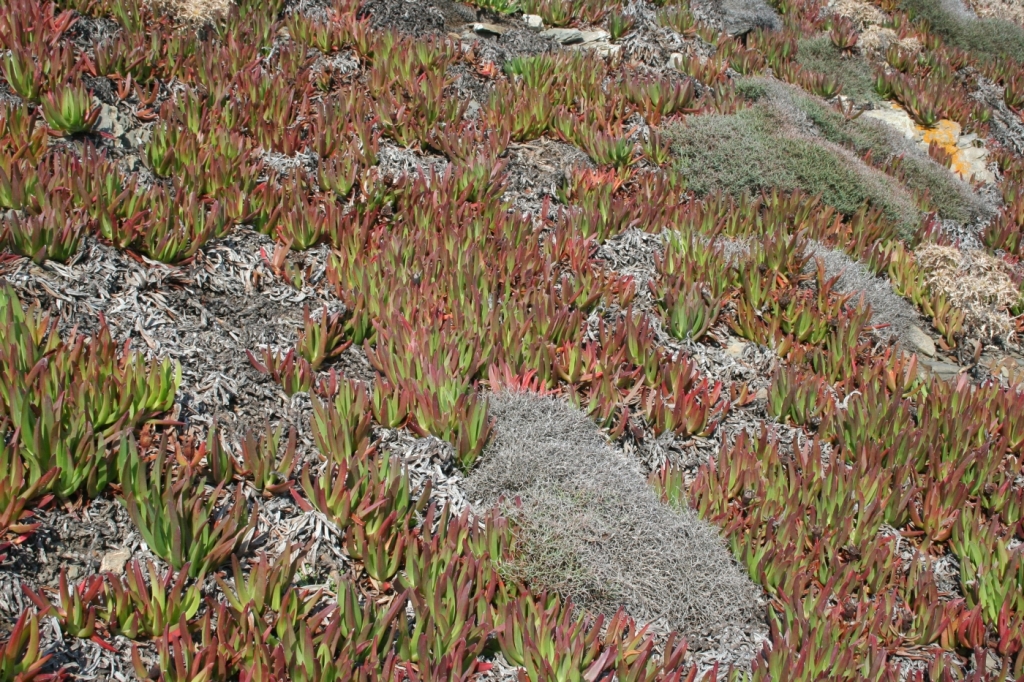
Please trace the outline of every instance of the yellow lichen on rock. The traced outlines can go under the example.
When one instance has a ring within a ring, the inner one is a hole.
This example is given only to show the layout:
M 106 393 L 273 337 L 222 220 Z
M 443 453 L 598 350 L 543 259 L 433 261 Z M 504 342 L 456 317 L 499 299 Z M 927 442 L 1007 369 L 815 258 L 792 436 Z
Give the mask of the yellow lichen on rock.
M 955 152 L 957 143 L 960 137 L 961 129 L 959 123 L 949 120 L 940 120 L 933 128 L 927 129 L 917 126 L 922 132 L 922 140 L 927 146 L 934 142 L 942 147 L 952 155 Z
M 974 174 L 970 162 L 965 158 L 958 146 L 961 130 L 959 123 L 949 120 L 940 120 L 933 129 L 925 129 L 918 126 L 923 132 L 922 139 L 922 145 L 929 146 L 934 143 L 944 150 L 951 157 L 950 169 L 964 179 L 969 179 Z
M 975 135 L 963 136 L 958 122 L 942 119 L 934 128 L 928 129 L 917 126 L 922 132 L 921 145 L 926 148 L 934 142 L 942 148 L 951 158 L 950 169 L 963 179 L 990 182 L 994 180 L 987 168 L 987 159 L 988 151 L 982 147 L 974 146 L 973 142 L 977 139 Z
M 881 108 L 865 112 L 865 117 L 877 119 L 898 130 L 908 139 L 916 141 L 922 150 L 927 151 L 932 142 L 938 144 L 951 158 L 950 170 L 965 180 L 973 180 L 981 182 L 994 182 L 995 178 L 987 167 L 988 150 L 981 146 L 979 138 L 975 135 L 963 135 L 959 123 L 942 118 L 933 128 L 926 128 L 917 124 L 902 107 L 893 102 L 885 102 Z

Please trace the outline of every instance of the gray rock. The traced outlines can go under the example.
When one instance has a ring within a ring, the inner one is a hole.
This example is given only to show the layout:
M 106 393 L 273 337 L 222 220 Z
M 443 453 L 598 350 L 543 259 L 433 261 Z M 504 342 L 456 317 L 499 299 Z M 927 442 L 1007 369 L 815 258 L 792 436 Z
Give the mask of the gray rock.
M 622 46 L 605 42 L 592 42 L 578 45 L 578 49 L 583 49 L 591 51 L 603 57 L 616 57 L 622 52 Z
M 114 138 L 120 138 L 125 132 L 123 127 L 120 122 L 118 112 L 115 107 L 99 102 L 98 102 L 100 113 L 95 126 L 95 131 L 101 133 L 109 135 Z
M 499 36 L 504 34 L 507 30 L 506 28 L 495 24 L 478 22 L 473 24 L 473 30 L 476 34 L 484 36 Z
M 951 380 L 958 376 L 961 368 L 957 365 L 952 363 L 941 361 L 935 362 L 925 362 L 921 365 L 928 369 L 935 376 L 943 380 Z
M 582 43 L 590 43 L 600 41 L 606 41 L 610 35 L 607 31 L 601 29 L 593 31 L 581 31 L 582 39 Z
M 929 357 L 934 357 L 936 353 L 936 347 L 934 342 L 928 334 L 917 325 L 911 325 L 907 331 L 907 338 L 919 352 Z
M 529 14 L 523 15 L 523 19 L 528 28 L 539 29 L 543 28 L 543 20 L 541 16 Z
M 581 31 L 577 29 L 552 28 L 542 31 L 539 36 L 550 39 L 565 45 L 576 44 L 583 42 L 583 35 Z
M 125 136 L 125 139 L 130 146 L 134 148 L 138 148 L 147 144 L 151 136 L 152 126 L 148 125 L 130 130 Z

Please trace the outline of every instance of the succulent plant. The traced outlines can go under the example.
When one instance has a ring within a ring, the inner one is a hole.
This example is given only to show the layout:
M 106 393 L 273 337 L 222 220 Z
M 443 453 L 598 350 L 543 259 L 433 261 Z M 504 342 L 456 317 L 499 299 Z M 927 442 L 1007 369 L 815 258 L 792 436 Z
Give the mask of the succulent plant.
M 99 116 L 99 108 L 92 106 L 91 98 L 87 90 L 82 86 L 68 86 L 56 93 L 48 93 L 41 99 L 41 107 L 44 119 L 51 128 L 63 134 L 72 135 L 91 132 Z
M 53 679 L 51 675 L 43 675 L 42 670 L 53 654 L 40 655 L 40 641 L 38 616 L 30 610 L 24 610 L 19 616 L 6 641 L 0 649 L 0 678 L 6 682 L 31 682 L 35 680 Z
M 62 568 L 59 580 L 59 604 L 54 606 L 41 592 L 37 593 L 23 585 L 23 590 L 26 595 L 37 607 L 42 615 L 53 615 L 60 625 L 62 631 L 69 636 L 81 638 L 91 638 L 96 631 L 97 611 L 97 599 L 103 587 L 103 580 L 96 575 L 71 588 L 68 583 L 66 570 Z
M 167 441 L 163 439 L 151 468 L 141 461 L 134 442 L 129 440 L 122 447 L 121 483 L 124 490 L 124 502 L 134 523 L 152 551 L 179 571 L 188 563 L 188 574 L 194 578 L 222 565 L 238 547 L 245 537 L 255 526 L 257 515 L 251 513 L 239 487 L 235 495 L 225 502 L 222 485 L 208 495 L 197 472 L 187 468 L 175 481 L 173 469 L 167 461 Z
M 187 620 L 195 616 L 202 602 L 200 589 L 201 580 L 186 587 L 190 566 L 185 563 L 180 571 L 168 570 L 161 575 L 153 562 L 146 562 L 145 574 L 139 561 L 133 561 L 127 566 L 124 577 L 111 574 L 105 575 L 104 590 L 99 617 L 113 632 L 131 639 L 160 637 L 169 628 L 174 627 L 183 615 Z M 148 586 L 145 579 L 146 574 L 150 578 Z

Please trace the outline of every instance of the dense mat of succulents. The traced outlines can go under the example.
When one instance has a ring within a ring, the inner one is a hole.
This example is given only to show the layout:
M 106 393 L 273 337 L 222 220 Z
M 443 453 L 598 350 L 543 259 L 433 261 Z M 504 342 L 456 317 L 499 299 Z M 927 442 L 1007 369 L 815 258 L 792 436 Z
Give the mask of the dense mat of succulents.
M 848 123 L 860 114 L 837 72 L 817 71 L 798 60 L 799 45 L 816 38 L 843 60 L 854 60 L 861 27 L 818 0 L 775 0 L 776 20 L 736 37 L 723 34 L 703 5 L 595 0 L 481 0 L 465 11 L 498 27 L 522 26 L 524 11 L 551 27 L 603 27 L 621 50 L 571 50 L 537 37 L 509 43 L 394 30 L 367 4 L 240 0 L 226 14 L 192 25 L 140 0 L 8 0 L 0 10 L 0 208 L 3 212 L 0 300 L 0 680 L 159 678 L 167 681 L 388 679 L 667 680 L 999 680 L 1024 679 L 1024 392 L 977 364 L 984 340 L 914 259 L 920 244 L 948 245 L 965 235 L 1012 267 L 1024 249 L 1024 149 L 993 135 L 993 214 L 953 232 L 930 192 L 916 189 L 913 230 L 872 201 L 841 208 L 801 191 L 691 193 L 669 141 L 690 118 L 734 113 L 753 105 L 741 76 L 768 75 L 830 102 Z M 764 593 L 764 639 L 741 665 L 699 657 L 700 634 L 641 628 L 627 613 L 583 613 L 546 586 L 519 581 L 510 569 L 530 538 L 495 509 L 470 509 L 457 480 L 475 469 L 493 434 L 487 392 L 504 390 L 553 395 L 582 409 L 628 456 L 640 456 L 665 503 L 691 507 L 720 530 L 735 559 Z M 983 138 L 1024 110 L 1024 67 L 1013 54 L 957 43 L 952 29 L 896 0 L 876 0 L 895 41 L 872 64 L 874 97 L 897 102 L 922 127 L 950 119 Z M 942 380 L 873 320 L 871 308 L 811 254 L 836 249 L 883 278 L 918 309 L 946 357 L 969 369 Z M 173 341 L 195 317 L 233 344 L 222 383 L 201 385 L 202 333 L 186 354 Z M 75 530 L 105 527 L 130 551 L 107 571 L 73 556 L 96 546 Z M 877 157 L 851 139 L 846 148 L 895 183 L 909 185 L 904 157 Z M 644 277 L 616 271 L 614 252 L 650 243 Z M 667 68 L 643 63 L 654 51 L 630 39 L 656 33 L 676 52 Z M 554 172 L 536 157 L 539 148 L 573 161 Z M 716 361 L 746 342 L 734 372 Z M 245 318 L 247 296 L 259 300 L 263 318 Z M 1001 93 L 994 103 L 975 96 L 981 86 Z

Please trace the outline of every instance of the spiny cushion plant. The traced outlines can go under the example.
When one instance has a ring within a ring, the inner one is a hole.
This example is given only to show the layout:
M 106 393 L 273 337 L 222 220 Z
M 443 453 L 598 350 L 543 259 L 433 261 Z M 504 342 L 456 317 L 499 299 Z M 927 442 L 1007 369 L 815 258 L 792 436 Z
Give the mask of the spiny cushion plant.
M 619 455 L 608 448 L 596 427 L 583 413 L 553 398 L 541 398 L 534 394 L 503 392 L 492 397 L 492 409 L 498 416 L 494 441 L 489 446 L 484 464 L 468 478 L 469 492 L 489 504 L 503 497 L 506 513 L 515 520 L 518 542 L 525 550 L 509 565 L 510 574 L 524 577 L 534 584 L 572 595 L 577 603 L 614 614 L 620 604 L 649 620 L 660 612 L 672 626 L 690 632 L 743 625 L 757 612 L 751 583 L 733 565 L 714 529 L 696 518 L 690 509 L 676 511 L 660 505 L 638 470 L 617 459 Z M 661 585 L 683 572 L 689 576 L 667 595 Z M 601 534 L 601 543 L 592 543 L 592 535 Z
M 1012 267 L 1024 249 L 1024 162 L 1012 145 L 993 143 L 1021 107 L 1022 66 L 1007 25 L 986 41 L 977 24 L 911 0 L 874 2 L 897 47 L 873 54 L 863 26 L 822 0 L 723 3 L 718 17 L 703 3 L 600 0 L 480 0 L 478 18 L 501 24 L 417 37 L 397 30 L 388 0 L 306 3 L 240 0 L 226 12 L 178 17 L 141 0 L 9 0 L 0 10 L 0 272 L 0 557 L 29 600 L 0 645 L 0 680 L 55 679 L 73 639 L 90 639 L 105 650 L 127 637 L 136 677 L 181 680 L 478 679 L 501 657 L 525 680 L 980 680 L 1024 677 L 1024 487 L 1024 392 L 981 369 L 984 341 L 925 271 L 921 245 L 969 236 Z M 124 311 L 160 300 L 180 328 L 182 306 L 203 308 L 202 325 L 213 327 L 240 299 L 207 283 L 220 264 L 247 250 L 259 252 L 240 296 L 269 291 L 295 313 L 234 348 L 233 382 L 272 387 L 266 400 L 240 394 L 219 407 L 197 400 L 195 360 Z M 1003 203 L 994 209 L 940 165 L 859 117 L 858 101 L 892 99 L 923 127 L 950 119 L 988 144 Z M 142 542 L 123 574 L 16 574 L 54 541 L 53 525 L 90 510 L 96 498 L 114 499 Z M 972 365 L 950 383 L 926 372 L 920 358 L 895 345 L 860 292 L 841 287 L 840 261 L 916 306 L 944 358 Z M 78 288 L 102 259 L 116 260 L 156 296 L 117 307 Z M 708 671 L 694 664 L 689 645 L 707 661 L 738 627 L 760 644 Z M 524 32 L 520 11 L 567 30 L 550 34 L 599 44 L 578 50 Z M 745 7 L 757 15 L 743 37 L 720 31 Z M 53 618 L 64 639 L 41 647 L 39 618 Z M 463 479 L 497 507 L 464 504 Z M 430 11 L 466 16 L 438 0 Z M 145 340 L 151 356 L 124 343 Z

